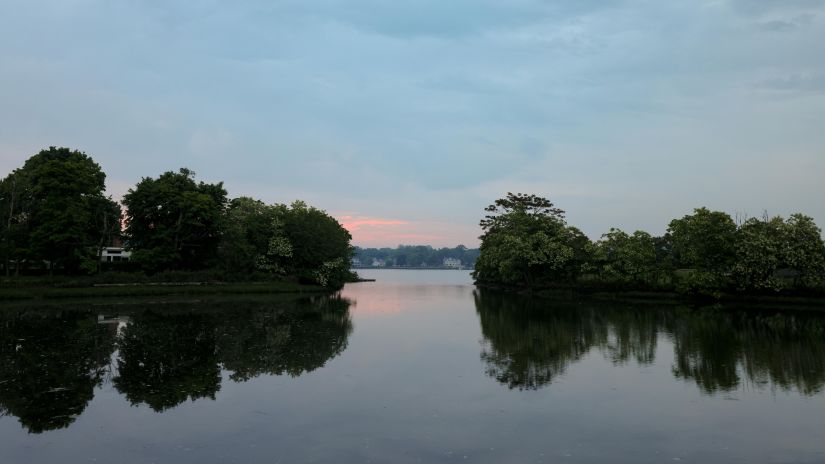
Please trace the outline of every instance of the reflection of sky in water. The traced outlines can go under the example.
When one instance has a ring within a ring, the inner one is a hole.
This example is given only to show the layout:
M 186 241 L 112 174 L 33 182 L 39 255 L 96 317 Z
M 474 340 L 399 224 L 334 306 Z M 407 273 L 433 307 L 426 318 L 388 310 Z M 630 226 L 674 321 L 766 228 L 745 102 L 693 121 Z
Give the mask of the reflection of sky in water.
M 229 380 L 229 370 L 220 371 L 221 383 L 214 399 L 187 400 L 158 414 L 144 404 L 130 405 L 110 382 L 103 382 L 86 408 L 70 427 L 41 434 L 27 434 L 14 417 L 0 417 L 0 462 L 176 462 L 449 462 L 673 462 L 817 462 L 825 451 L 821 438 L 825 400 L 821 393 L 782 388 L 775 380 L 788 376 L 790 383 L 822 377 L 821 343 L 806 344 L 784 337 L 777 318 L 755 323 L 716 314 L 675 313 L 676 309 L 635 311 L 608 305 L 570 310 L 549 302 L 528 309 L 514 301 L 474 300 L 472 287 L 449 279 L 446 285 L 427 285 L 427 280 L 444 276 L 427 272 L 382 270 L 361 273 L 378 281 L 347 286 L 342 295 L 357 302 L 350 310 L 353 329 L 342 352 L 326 361 L 324 366 L 295 376 L 261 374 L 241 383 Z M 554 373 L 551 380 L 532 389 L 511 388 L 489 372 L 491 367 L 519 372 Z M 753 381 L 748 371 L 767 374 L 765 387 Z M 739 378 L 731 388 L 719 388 L 733 371 Z M 688 362 L 679 364 L 677 349 Z

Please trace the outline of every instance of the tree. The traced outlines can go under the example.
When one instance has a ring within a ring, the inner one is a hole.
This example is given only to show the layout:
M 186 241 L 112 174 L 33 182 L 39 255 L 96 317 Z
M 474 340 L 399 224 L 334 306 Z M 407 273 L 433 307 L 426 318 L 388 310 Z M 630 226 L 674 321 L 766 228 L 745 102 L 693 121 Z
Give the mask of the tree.
M 300 200 L 289 205 L 275 205 L 276 214 L 267 252 L 259 262 L 259 269 L 295 276 L 302 280 L 332 287 L 339 287 L 352 277 L 348 268 L 355 249 L 350 245 L 351 235 L 337 220 L 323 211 L 309 206 Z
M 150 272 L 172 269 L 195 269 L 203 267 L 215 258 L 227 201 L 223 183 L 209 184 L 194 181 L 195 173 L 183 167 L 177 173 L 169 171 L 156 178 L 144 178 L 124 196 L 123 202 L 127 209 L 126 225 L 127 246 L 132 252 L 132 260 L 141 264 L 144 269 Z
M 761 220 L 752 218 L 744 222 L 737 231 L 735 244 L 736 258 L 733 268 L 733 276 L 739 290 L 781 289 L 781 283 L 776 277 L 776 271 L 783 266 L 784 238 L 785 225 L 781 217 L 776 217 L 768 220 Z
M 822 239 L 821 230 L 810 217 L 798 213 L 793 215 L 785 222 L 784 233 L 784 245 L 783 252 L 785 265 L 796 272 L 795 284 L 805 286 L 813 286 L 825 282 L 825 244 Z
M 11 263 L 15 261 L 15 272 L 19 273 L 21 261 L 25 259 L 28 253 L 28 231 L 31 207 L 31 190 L 28 183 L 28 179 L 18 168 L 0 182 L 0 232 L 0 248 L 2 252 L 4 267 L 6 275 L 10 275 Z
M 716 211 L 711 211 L 703 207 L 694 210 L 694 214 L 685 216 L 681 219 L 675 219 L 669 224 L 668 235 L 672 243 L 673 251 L 679 263 L 684 266 L 706 271 L 716 272 L 726 270 L 730 265 L 734 255 L 734 244 L 736 225 L 733 220 L 727 213 Z
M 596 245 L 596 261 L 601 275 L 611 280 L 616 280 L 628 282 L 649 282 L 655 279 L 657 272 L 657 256 L 655 239 L 649 234 L 642 231 L 637 231 L 630 235 L 619 229 L 611 228 L 609 232 L 603 235 Z
M 473 276 L 477 283 L 531 288 L 539 283 L 568 278 L 565 273 L 576 254 L 570 240 L 576 236 L 565 224 L 563 211 L 555 207 L 550 200 L 534 195 L 508 193 L 506 197 L 485 208 L 488 213 L 480 222 L 483 233 L 481 237 L 480 253 Z
M 49 268 L 61 267 L 70 273 L 82 268 L 90 271 L 96 269 L 101 239 L 119 230 L 119 221 L 109 221 L 111 226 L 104 228 L 97 227 L 103 217 L 111 216 L 118 207 L 111 199 L 104 196 L 105 176 L 99 165 L 84 153 L 66 148 L 51 147 L 29 158 L 21 169 L 10 182 L 14 191 L 11 196 L 21 199 L 20 206 L 9 205 L 10 214 L 7 229 L 15 222 L 19 225 L 25 220 L 28 240 L 27 253 L 30 257 L 49 261 Z M 14 208 L 28 208 L 25 218 L 19 215 L 26 210 Z
M 232 200 L 229 204 L 223 232 L 218 250 L 218 254 L 220 265 L 224 270 L 235 273 L 255 271 L 260 259 L 267 253 L 270 240 L 275 231 L 275 222 L 278 217 L 278 208 L 267 205 L 261 201 L 246 197 L 241 197 Z

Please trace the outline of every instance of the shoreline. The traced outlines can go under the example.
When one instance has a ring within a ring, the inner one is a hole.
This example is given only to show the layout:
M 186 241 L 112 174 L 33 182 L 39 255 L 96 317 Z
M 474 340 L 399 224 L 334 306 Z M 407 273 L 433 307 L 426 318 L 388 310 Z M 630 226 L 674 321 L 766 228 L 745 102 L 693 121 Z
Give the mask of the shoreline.
M 641 290 L 635 289 L 619 290 L 607 288 L 580 287 L 572 286 L 568 287 L 544 288 L 529 290 L 488 285 L 475 283 L 477 289 L 546 300 L 561 299 L 589 299 L 593 300 L 663 304 L 675 306 L 680 305 L 700 306 L 719 305 L 723 307 L 741 308 L 746 307 L 761 309 L 818 311 L 825 312 L 825 295 L 817 294 L 744 294 L 722 293 L 716 297 L 683 294 L 670 290 Z
M 215 282 L 149 282 L 145 283 L 98 284 L 76 287 L 32 286 L 14 288 L 0 287 L 0 303 L 17 301 L 24 302 L 34 302 L 48 300 L 88 298 L 107 298 L 181 295 L 189 296 L 265 294 L 314 294 L 333 293 L 333 289 L 312 285 L 305 285 L 289 282 L 249 282 L 237 283 Z

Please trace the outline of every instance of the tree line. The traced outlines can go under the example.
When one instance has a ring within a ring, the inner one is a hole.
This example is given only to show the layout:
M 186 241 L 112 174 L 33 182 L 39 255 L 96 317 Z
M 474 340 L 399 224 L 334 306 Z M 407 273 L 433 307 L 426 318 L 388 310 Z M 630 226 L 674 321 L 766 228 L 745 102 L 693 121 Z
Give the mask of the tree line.
M 655 236 L 643 231 L 627 232 L 613 228 L 593 242 L 577 228 L 567 224 L 564 213 L 548 199 L 534 195 L 508 193 L 506 197 L 487 207 L 487 215 L 480 222 L 482 230 L 480 253 L 473 276 L 478 284 L 519 289 L 533 289 L 558 286 L 605 286 L 626 289 L 663 289 L 716 296 L 724 292 L 754 292 L 821 289 L 825 281 L 825 248 L 820 229 L 810 217 L 798 213 L 786 218 L 765 216 L 737 222 L 727 213 L 697 207 L 693 213 L 671 221 L 664 236 Z
M 327 213 L 299 201 L 289 204 L 268 204 L 249 197 L 229 198 L 222 182 L 208 183 L 195 180 L 195 173 L 185 168 L 142 179 L 124 195 L 121 205 L 105 194 L 105 174 L 89 155 L 66 148 L 50 147 L 29 158 L 22 167 L 13 171 L 0 182 L 0 254 L 6 275 L 40 269 L 69 274 L 92 274 L 100 271 L 102 250 L 120 238 L 131 255 L 130 267 L 151 274 L 166 271 L 217 270 L 228 275 L 259 275 L 293 279 L 329 286 L 339 286 L 352 276 L 348 268 L 354 251 L 349 232 Z
M 461 267 L 472 268 L 479 254 L 479 249 L 469 249 L 462 244 L 452 248 L 445 247 L 439 248 L 423 245 L 400 245 L 396 248 L 355 248 L 355 256 L 362 266 L 372 266 L 374 262 L 379 262 L 388 267 L 439 267 L 443 265 L 445 259 L 461 260 Z

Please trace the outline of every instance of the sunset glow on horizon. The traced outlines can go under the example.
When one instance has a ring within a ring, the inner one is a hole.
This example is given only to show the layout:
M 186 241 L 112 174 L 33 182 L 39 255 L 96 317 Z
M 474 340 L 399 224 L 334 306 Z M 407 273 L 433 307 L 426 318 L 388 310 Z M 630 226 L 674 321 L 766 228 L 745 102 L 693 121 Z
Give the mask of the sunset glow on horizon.
M 399 245 L 421 245 L 425 244 L 437 247 L 453 247 L 463 243 L 457 243 L 454 237 L 467 235 L 466 230 L 461 230 L 462 234 L 456 234 L 457 225 L 451 224 L 446 224 L 403 220 L 391 218 L 381 218 L 348 214 L 346 215 L 336 215 L 337 220 L 352 234 L 354 245 L 365 247 L 395 247 Z M 468 246 L 475 246 L 475 242 L 462 244 Z

